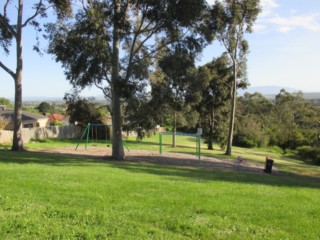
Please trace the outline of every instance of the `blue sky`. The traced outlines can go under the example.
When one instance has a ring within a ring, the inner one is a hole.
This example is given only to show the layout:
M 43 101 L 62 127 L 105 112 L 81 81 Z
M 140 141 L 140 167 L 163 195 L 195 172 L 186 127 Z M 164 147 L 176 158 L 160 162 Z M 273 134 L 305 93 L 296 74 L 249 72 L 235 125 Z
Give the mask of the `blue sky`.
M 320 0 L 261 0 L 263 11 L 258 18 L 255 25 L 255 31 L 251 34 L 246 36 L 249 42 L 250 48 L 250 52 L 248 56 L 248 76 L 251 86 L 260 86 L 273 85 L 293 88 L 308 92 L 320 91 Z M 46 55 L 40 56 L 31 50 L 34 43 L 35 33 L 29 29 L 26 29 L 23 42 L 24 52 L 23 96 L 26 97 L 34 96 L 39 97 L 63 97 L 65 92 L 72 88 L 65 79 L 62 68 L 59 63 L 55 63 L 52 56 Z M 0 68 L 0 97 L 4 97 L 12 99 L 14 96 L 14 83 L 12 78 Z M 199 64 L 205 64 L 221 54 L 223 50 L 218 41 L 205 49 Z M 13 59 L 14 53 L 8 57 L 0 52 L 0 60 L 14 69 L 15 67 Z M 85 90 L 83 94 L 87 96 L 91 96 L 102 95 L 99 90 L 93 88 Z M 47 45 L 43 42 L 42 47 Z

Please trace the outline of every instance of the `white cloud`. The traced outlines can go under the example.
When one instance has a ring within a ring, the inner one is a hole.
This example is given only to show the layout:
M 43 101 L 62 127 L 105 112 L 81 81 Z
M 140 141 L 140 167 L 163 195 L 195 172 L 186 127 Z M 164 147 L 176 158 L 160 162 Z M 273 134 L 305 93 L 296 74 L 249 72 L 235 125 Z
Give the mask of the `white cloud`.
M 271 15 L 274 9 L 280 6 L 279 5 L 276 1 L 277 0 L 261 0 L 261 3 L 262 11 L 260 15 L 260 17 L 265 17 Z
M 297 28 L 301 28 L 307 30 L 315 32 L 319 32 L 320 30 L 320 14 L 310 14 L 312 15 L 300 16 L 295 16 L 286 18 L 284 17 L 271 17 L 273 18 L 264 19 L 264 22 L 268 22 L 273 24 L 275 25 L 277 30 L 281 32 L 288 32 Z
M 275 29 L 280 32 L 289 32 L 298 28 L 314 32 L 320 32 L 320 13 L 311 13 L 307 15 L 298 15 L 298 11 L 292 8 L 287 11 L 291 14 L 288 16 L 283 16 L 283 14 L 279 15 L 280 10 L 283 13 L 282 9 L 284 6 L 281 7 L 277 0 L 261 0 L 262 13 L 258 17 L 257 25 L 255 28 L 256 31 L 260 31 L 268 29 Z
M 267 26 L 262 24 L 255 24 L 253 27 L 254 32 L 258 31 L 262 31 L 267 29 Z
M 260 4 L 261 4 L 262 11 L 259 16 L 254 28 L 255 31 L 265 31 L 268 29 L 275 29 L 280 32 L 288 32 L 298 28 L 315 32 L 320 32 L 320 13 L 312 13 L 308 15 L 297 15 L 298 11 L 292 8 L 287 10 L 290 12 L 290 16 L 285 17 L 278 14 L 279 10 L 281 10 L 280 5 L 277 0 L 261 0 Z M 213 4 L 216 0 L 207 0 L 208 4 Z

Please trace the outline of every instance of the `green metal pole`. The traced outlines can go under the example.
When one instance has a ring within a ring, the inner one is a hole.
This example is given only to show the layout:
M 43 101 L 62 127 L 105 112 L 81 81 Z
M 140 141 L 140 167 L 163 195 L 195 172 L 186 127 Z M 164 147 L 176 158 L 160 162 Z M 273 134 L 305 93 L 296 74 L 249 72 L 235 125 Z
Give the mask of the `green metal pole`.
M 160 156 L 162 153 L 162 135 L 163 134 L 159 133 L 159 146 Z
M 76 151 L 80 143 L 80 140 L 81 142 L 86 133 L 88 126 L 88 124 L 82 134 L 81 138 L 80 138 L 76 147 L 75 149 Z
M 88 142 L 89 138 L 90 128 L 90 123 L 88 123 L 87 132 L 86 140 L 85 149 L 87 149 Z
M 199 139 L 197 135 L 196 140 L 196 155 L 198 159 L 199 157 Z
M 123 139 L 122 142 L 124 146 L 125 146 L 128 151 L 130 151 L 127 144 Z
M 199 153 L 199 161 L 201 158 L 201 136 L 200 134 L 198 138 L 199 140 L 199 144 L 198 142 L 199 147 L 199 151 L 198 149 Z

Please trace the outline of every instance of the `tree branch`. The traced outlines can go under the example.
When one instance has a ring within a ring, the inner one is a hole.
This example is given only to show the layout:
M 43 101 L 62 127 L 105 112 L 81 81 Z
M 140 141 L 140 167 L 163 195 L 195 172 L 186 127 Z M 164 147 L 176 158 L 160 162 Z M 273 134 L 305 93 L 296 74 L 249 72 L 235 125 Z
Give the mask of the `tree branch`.
M 4 16 L 6 19 L 7 15 L 7 8 L 9 4 L 10 0 L 7 0 L 4 6 Z
M 147 55 L 146 57 L 150 57 L 152 55 L 156 52 L 160 50 L 166 46 L 168 46 L 168 45 L 178 41 L 182 39 L 183 39 L 184 35 L 185 37 L 189 31 L 187 31 L 181 35 L 178 39 L 173 39 L 175 40 L 168 41 L 154 49 L 148 54 Z M 144 41 L 144 42 L 148 40 L 148 39 Z
M 15 79 L 16 77 L 16 75 L 11 69 L 6 66 L 0 61 L 0 67 L 2 68 Z
M 104 96 L 108 98 L 109 99 L 111 99 L 110 93 L 109 95 L 108 92 L 104 89 L 106 88 L 104 88 L 99 85 L 98 84 L 95 78 L 94 81 L 95 86 L 103 92 Z
M 144 16 L 142 16 L 140 24 L 134 34 L 133 40 L 131 44 L 131 47 L 129 55 L 128 67 L 125 79 L 127 81 L 130 75 L 132 63 L 134 55 L 140 50 L 141 46 L 142 45 L 138 46 L 135 50 L 137 40 L 141 30 L 144 22 Z
M 22 23 L 22 28 L 27 26 L 28 23 L 38 16 L 40 12 L 42 7 L 43 7 L 42 0 L 39 1 L 41 2 L 39 2 L 35 12 L 34 15 L 33 15 L 27 19 L 24 23 L 23 25 Z M 45 9 L 46 10 L 50 8 L 50 7 L 50 6 Z

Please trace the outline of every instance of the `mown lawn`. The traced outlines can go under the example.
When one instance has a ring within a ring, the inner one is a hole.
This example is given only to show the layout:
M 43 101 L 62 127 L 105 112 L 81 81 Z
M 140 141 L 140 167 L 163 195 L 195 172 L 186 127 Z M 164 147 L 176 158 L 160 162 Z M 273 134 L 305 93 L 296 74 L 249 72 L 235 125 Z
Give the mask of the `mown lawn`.
M 169 166 L 123 162 L 106 161 L 81 157 L 29 152 L 17 153 L 2 149 L 0 155 L 0 239 L 300 239 L 320 239 L 320 176 L 303 176 L 294 171 L 279 175 L 259 174 L 236 172 L 227 172 L 198 168 Z M 135 143 L 128 140 L 129 147 L 133 148 Z M 34 142 L 33 148 L 41 147 Z M 146 148 L 154 145 L 150 142 Z

